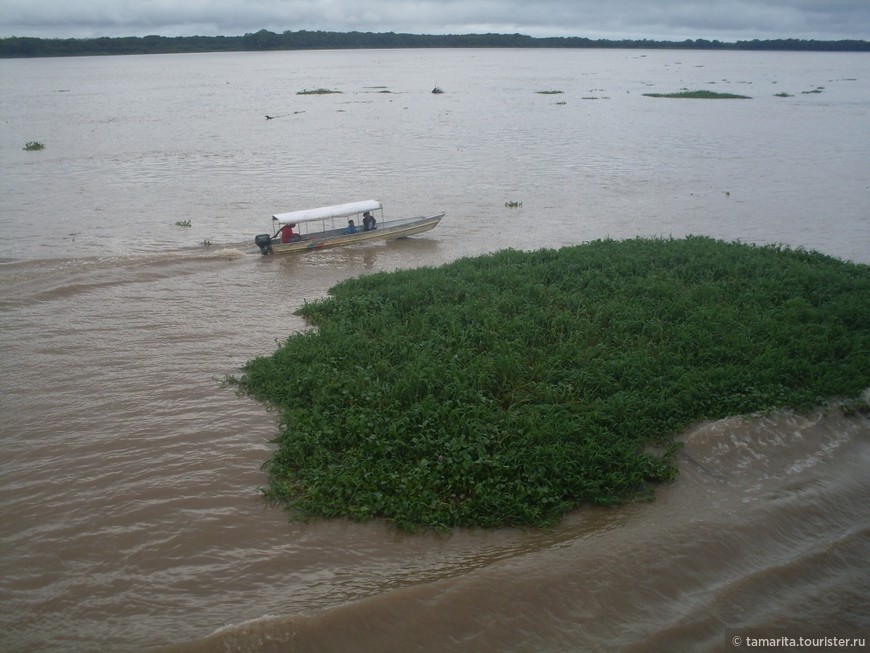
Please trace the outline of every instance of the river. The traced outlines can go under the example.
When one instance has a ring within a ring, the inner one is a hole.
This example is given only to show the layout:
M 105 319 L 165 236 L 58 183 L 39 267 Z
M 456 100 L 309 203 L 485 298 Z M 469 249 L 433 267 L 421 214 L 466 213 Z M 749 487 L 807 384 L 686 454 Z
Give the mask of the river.
M 403 50 L 241 53 L 0 60 L 0 524 L 0 649 L 11 652 L 168 651 L 731 651 L 734 637 L 867 637 L 870 611 L 870 420 L 829 410 L 802 416 L 786 412 L 700 424 L 685 434 L 680 476 L 649 504 L 579 509 L 553 529 L 457 529 L 447 535 L 401 533 L 380 522 L 292 521 L 257 495 L 276 426 L 273 416 L 220 381 L 306 325 L 294 312 L 345 277 L 441 263 L 505 248 L 561 247 L 603 238 L 704 236 L 818 250 L 838 258 L 870 264 L 870 138 L 870 54 L 629 50 Z M 383 200 L 386 218 L 446 211 L 437 229 L 412 239 L 285 258 L 259 256 L 252 236 L 270 229 L 272 213 L 371 198 Z M 678 100 L 647 97 L 686 89 L 750 95 L 744 100 Z M 46 148 L 24 151 L 31 140 Z

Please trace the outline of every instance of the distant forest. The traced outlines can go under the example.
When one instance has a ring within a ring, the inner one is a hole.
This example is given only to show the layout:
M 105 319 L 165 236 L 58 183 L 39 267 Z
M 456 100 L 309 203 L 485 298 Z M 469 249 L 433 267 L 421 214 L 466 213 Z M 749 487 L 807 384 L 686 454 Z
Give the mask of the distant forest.
M 45 39 L 29 37 L 10 37 L 0 39 L 0 58 L 46 57 L 207 52 L 337 49 L 452 48 L 602 48 L 815 51 L 870 52 L 870 42 L 862 40 L 825 41 L 792 39 L 738 41 L 733 43 L 701 39 L 678 41 L 631 40 L 597 40 L 579 37 L 560 37 L 538 38 L 517 34 L 425 35 L 387 33 L 306 31 L 286 31 L 280 34 L 261 30 L 241 36 L 196 36 L 174 37 L 153 36 L 137 37 L 105 37 L 85 39 Z

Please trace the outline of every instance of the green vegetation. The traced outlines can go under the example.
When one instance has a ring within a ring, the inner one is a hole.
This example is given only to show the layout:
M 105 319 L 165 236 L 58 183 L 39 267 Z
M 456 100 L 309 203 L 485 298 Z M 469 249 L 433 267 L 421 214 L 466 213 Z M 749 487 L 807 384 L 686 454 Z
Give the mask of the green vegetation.
M 177 221 L 176 220 L 175 225 L 179 227 L 191 227 L 191 220 L 185 220 L 183 221 Z
M 696 90 L 694 91 L 684 91 L 673 93 L 664 94 L 660 93 L 643 93 L 644 96 L 656 98 L 702 99 L 752 99 L 748 96 L 726 93 L 721 93 L 703 90 Z
M 538 94 L 549 95 L 563 94 L 562 93 L 564 92 L 560 90 L 540 90 L 535 92 Z
M 505 207 L 512 208 L 517 208 L 522 207 L 523 204 L 522 201 L 517 201 L 511 200 L 506 202 L 505 203 Z
M 36 141 L 31 141 L 26 143 L 23 149 L 27 151 L 36 151 L 44 149 L 44 144 Z
M 185 52 L 250 51 L 332 49 L 437 48 L 608 48 L 718 50 L 870 51 L 870 42 L 863 40 L 820 41 L 816 40 L 785 39 L 726 42 L 702 39 L 675 41 L 590 39 L 583 37 L 553 37 L 535 38 L 520 34 L 491 34 L 431 35 L 392 33 L 305 31 L 285 31 L 280 34 L 263 29 L 243 36 L 187 36 L 167 37 L 159 36 L 76 39 L 44 39 L 25 37 L 0 38 L 0 57 L 80 56 L 92 55 L 151 54 Z
M 387 518 L 402 529 L 551 524 L 581 503 L 609 504 L 651 497 L 654 485 L 675 478 L 673 437 L 697 421 L 785 406 L 804 411 L 833 398 L 856 398 L 870 383 L 870 266 L 847 263 L 816 253 L 776 246 L 759 247 L 694 237 L 681 240 L 605 240 L 570 248 L 524 252 L 509 250 L 432 268 L 374 274 L 338 283 L 326 299 L 306 303 L 300 312 L 318 329 L 290 336 L 273 355 L 249 360 L 238 377 L 227 378 L 244 394 L 278 409 L 281 418 L 276 451 L 264 466 L 268 473 L 266 498 L 287 504 L 297 517 Z
M 321 95 L 330 94 L 341 93 L 341 91 L 325 89 L 326 88 L 320 88 L 316 89 L 297 91 L 297 95 Z
M 793 97 L 793 95 L 786 92 L 781 92 L 776 94 L 775 93 L 775 97 L 782 97 L 784 98 L 789 97 Z

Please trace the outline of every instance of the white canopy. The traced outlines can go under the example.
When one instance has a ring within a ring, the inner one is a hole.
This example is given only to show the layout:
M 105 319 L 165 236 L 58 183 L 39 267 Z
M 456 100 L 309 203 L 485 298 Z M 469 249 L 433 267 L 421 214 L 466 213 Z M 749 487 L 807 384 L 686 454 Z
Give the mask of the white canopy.
M 382 205 L 380 201 L 376 200 L 368 200 L 355 202 L 278 214 L 273 215 L 273 219 L 279 223 L 284 224 L 293 224 L 311 220 L 315 220 L 349 216 L 367 211 L 372 211 L 381 209 Z

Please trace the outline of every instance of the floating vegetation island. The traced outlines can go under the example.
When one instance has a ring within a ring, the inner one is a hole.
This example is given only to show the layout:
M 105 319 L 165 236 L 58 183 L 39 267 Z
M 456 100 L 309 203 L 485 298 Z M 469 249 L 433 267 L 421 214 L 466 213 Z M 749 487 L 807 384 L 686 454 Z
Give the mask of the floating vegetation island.
M 339 94 L 342 92 L 337 90 L 332 90 L 324 88 L 318 88 L 316 89 L 307 89 L 297 92 L 297 95 L 318 95 L 335 94 Z
M 695 99 L 752 99 L 748 96 L 729 93 L 722 93 L 703 90 L 696 90 L 694 91 L 684 91 L 664 94 L 660 93 L 644 93 L 643 95 L 649 97 L 660 98 Z
M 45 145 L 40 142 L 36 141 L 31 141 L 26 143 L 23 149 L 27 151 L 36 151 L 44 149 Z
M 855 399 L 870 382 L 870 267 L 779 246 L 754 246 L 692 237 L 684 239 L 605 240 L 559 250 L 503 251 L 434 268 L 372 274 L 337 284 L 327 298 L 308 303 L 298 312 L 318 328 L 290 336 L 274 354 L 249 361 L 238 376 L 226 379 L 243 393 L 276 409 L 281 418 L 276 450 L 267 464 L 266 498 L 285 504 L 296 517 L 383 518 L 404 529 L 474 526 L 548 525 L 582 504 L 611 504 L 651 497 L 656 484 L 675 479 L 676 436 L 698 421 L 783 407 L 806 411 L 831 399 Z

